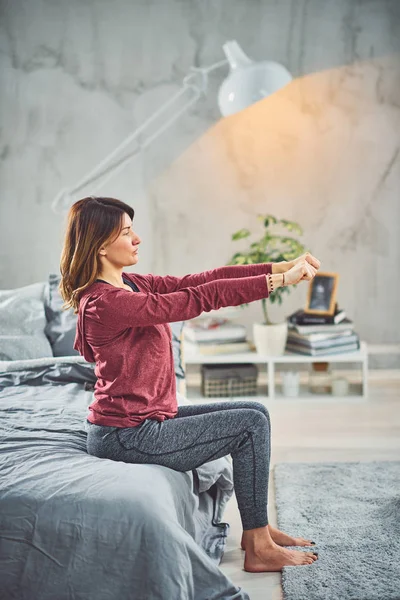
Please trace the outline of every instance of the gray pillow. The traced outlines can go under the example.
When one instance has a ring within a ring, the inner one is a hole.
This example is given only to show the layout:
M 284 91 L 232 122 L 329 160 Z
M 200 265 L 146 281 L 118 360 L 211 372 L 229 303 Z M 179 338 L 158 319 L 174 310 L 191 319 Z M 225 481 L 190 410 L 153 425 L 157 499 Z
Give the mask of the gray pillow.
M 61 309 L 63 302 L 58 286 L 60 282 L 60 276 L 56 274 L 50 274 L 48 282 L 45 289 L 45 297 L 44 304 L 47 321 L 45 332 L 52 346 L 54 356 L 67 356 L 79 354 L 73 347 L 76 330 L 76 324 L 78 315 L 74 315 L 72 307 L 69 311 L 62 311 Z M 185 378 L 185 373 L 182 364 L 181 339 L 182 335 L 182 331 L 185 321 L 170 323 L 172 334 L 172 343 L 175 372 L 176 376 L 180 378 Z
M 45 282 L 40 282 L 19 288 L 8 290 L 0 290 L 0 360 L 21 360 L 41 358 L 52 356 L 52 348 L 44 332 L 46 321 L 44 306 L 44 294 Z
M 74 314 L 73 309 L 66 310 L 62 310 L 62 306 L 64 302 L 58 288 L 60 281 L 60 276 L 56 274 L 50 274 L 48 282 L 45 287 L 44 307 L 47 321 L 44 331 L 49 340 L 52 347 L 53 355 L 57 357 L 62 356 L 80 355 L 73 347 L 76 331 L 76 324 L 78 315 Z
M 178 322 L 169 323 L 172 331 L 172 344 L 174 361 L 175 373 L 177 377 L 181 378 L 185 378 L 185 373 L 182 364 L 182 331 L 186 321 L 180 321 Z

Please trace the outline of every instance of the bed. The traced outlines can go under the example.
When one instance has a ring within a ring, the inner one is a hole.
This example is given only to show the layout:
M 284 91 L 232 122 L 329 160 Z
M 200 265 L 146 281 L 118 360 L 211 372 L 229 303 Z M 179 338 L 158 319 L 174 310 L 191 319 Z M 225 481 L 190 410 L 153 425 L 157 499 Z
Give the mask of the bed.
M 85 422 L 95 380 L 94 366 L 77 354 L 54 355 L 68 349 L 66 315 L 49 311 L 51 282 L 57 278 L 51 275 L 48 281 L 12 290 L 0 290 L 0 596 L 8 599 L 37 600 L 184 600 L 249 599 L 248 595 L 225 576 L 219 568 L 230 526 L 222 521 L 223 511 L 233 492 L 232 465 L 226 457 L 211 462 L 189 472 L 179 472 L 157 465 L 137 465 L 97 458 L 87 454 Z M 176 343 L 176 373 L 178 389 L 184 390 L 184 367 Z M 177 391 L 178 404 L 190 403 L 184 395 Z M 73 327 L 74 317 L 69 315 L 69 327 Z M 175 341 L 183 339 L 176 332 Z

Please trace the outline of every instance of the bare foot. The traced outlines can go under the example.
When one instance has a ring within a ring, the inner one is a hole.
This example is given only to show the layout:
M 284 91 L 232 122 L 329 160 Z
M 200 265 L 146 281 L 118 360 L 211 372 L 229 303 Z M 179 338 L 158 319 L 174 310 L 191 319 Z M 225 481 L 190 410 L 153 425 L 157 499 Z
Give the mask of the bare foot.
M 272 572 L 281 571 L 284 566 L 290 566 L 311 565 L 319 556 L 310 552 L 297 551 L 285 549 L 275 544 L 271 547 L 266 545 L 263 549 L 245 551 L 244 570 L 250 572 Z
M 297 538 L 290 536 L 276 528 L 275 528 L 270 525 L 268 525 L 269 532 L 273 541 L 280 546 L 312 546 L 316 544 L 309 540 L 305 539 L 301 537 Z M 244 550 L 246 549 L 242 533 L 241 545 L 241 549 Z

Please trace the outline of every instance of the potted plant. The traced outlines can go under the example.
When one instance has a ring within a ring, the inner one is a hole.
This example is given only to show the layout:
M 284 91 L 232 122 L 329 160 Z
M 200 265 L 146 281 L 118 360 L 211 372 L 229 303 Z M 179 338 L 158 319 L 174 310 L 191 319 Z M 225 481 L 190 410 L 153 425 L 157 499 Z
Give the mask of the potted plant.
M 272 230 L 276 226 L 281 225 L 289 231 L 300 235 L 304 234 L 301 228 L 297 223 L 283 219 L 278 219 L 271 215 L 262 215 L 258 214 L 256 218 L 262 222 L 264 229 L 262 236 L 257 240 L 252 242 L 248 248 L 234 254 L 228 265 L 251 264 L 286 261 L 288 263 L 300 255 L 308 251 L 296 238 L 286 235 L 274 234 Z M 262 323 L 253 323 L 253 337 L 257 352 L 270 355 L 280 355 L 284 353 L 286 344 L 288 329 L 287 320 L 277 323 L 272 323 L 268 315 L 267 304 L 268 299 L 272 304 L 277 303 L 282 304 L 284 294 L 290 293 L 290 288 L 285 286 L 278 288 L 270 294 L 268 298 L 263 298 L 261 301 L 264 319 Z M 232 234 L 232 240 L 241 240 L 249 237 L 252 233 L 247 229 L 242 229 Z M 242 304 L 241 309 L 248 305 Z

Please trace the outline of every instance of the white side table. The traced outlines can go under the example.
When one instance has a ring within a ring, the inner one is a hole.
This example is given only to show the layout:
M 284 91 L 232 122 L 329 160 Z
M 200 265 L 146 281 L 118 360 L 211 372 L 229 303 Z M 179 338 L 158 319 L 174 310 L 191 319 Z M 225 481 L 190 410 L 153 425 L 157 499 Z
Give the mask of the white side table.
M 286 398 L 281 394 L 277 394 L 275 378 L 276 372 L 276 366 L 280 364 L 291 364 L 322 362 L 347 363 L 361 363 L 362 369 L 362 375 L 361 394 L 357 384 L 350 384 L 348 396 L 366 398 L 368 397 L 368 360 L 367 343 L 361 340 L 359 350 L 343 353 L 312 356 L 297 354 L 290 352 L 286 352 L 282 355 L 274 356 L 260 354 L 254 351 L 250 351 L 234 354 L 204 355 L 193 351 L 191 347 L 183 341 L 183 361 L 185 365 L 190 364 L 210 364 L 245 363 L 266 364 L 268 371 L 268 399 L 281 398 Z M 301 388 L 298 398 L 311 398 L 315 399 L 322 398 L 326 399 L 327 395 L 320 396 L 316 394 L 312 394 Z M 330 398 L 336 398 L 331 395 Z

